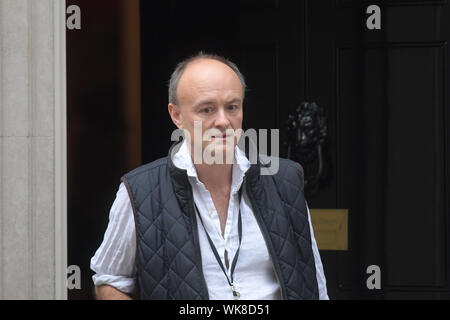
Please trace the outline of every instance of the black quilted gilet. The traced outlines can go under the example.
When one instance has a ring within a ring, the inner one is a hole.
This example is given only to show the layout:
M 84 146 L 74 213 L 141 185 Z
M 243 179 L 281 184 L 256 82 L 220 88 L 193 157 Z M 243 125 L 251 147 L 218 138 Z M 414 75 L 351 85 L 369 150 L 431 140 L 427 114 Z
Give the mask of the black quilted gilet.
M 136 261 L 139 292 L 141 299 L 163 299 L 190 300 L 209 299 L 208 290 L 202 271 L 201 257 L 192 192 L 187 176 L 186 170 L 182 170 L 174 166 L 170 156 L 176 144 L 169 150 L 169 156 L 155 161 L 138 168 L 125 175 L 122 179 L 126 186 L 131 200 L 135 217 L 137 244 Z M 282 299 L 318 299 L 318 287 L 305 200 L 303 194 L 303 173 L 300 165 L 290 160 L 280 158 L 278 174 L 270 176 L 260 175 L 261 163 L 251 165 L 245 176 L 244 182 L 257 220 L 269 251 L 281 289 Z

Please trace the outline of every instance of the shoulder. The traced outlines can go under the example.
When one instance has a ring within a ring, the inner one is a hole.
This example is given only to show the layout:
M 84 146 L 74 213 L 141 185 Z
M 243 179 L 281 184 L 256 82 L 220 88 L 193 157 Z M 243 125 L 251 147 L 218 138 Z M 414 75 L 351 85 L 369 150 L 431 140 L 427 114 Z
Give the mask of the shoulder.
M 289 159 L 281 158 L 279 158 L 280 162 L 280 169 L 283 170 L 284 173 L 295 173 L 293 172 L 299 173 L 303 175 L 303 169 L 299 162 L 294 161 Z
M 271 156 L 260 156 L 261 168 L 267 169 L 266 175 L 271 175 L 279 177 L 283 177 L 287 175 L 297 174 L 303 176 L 303 168 L 300 163 L 289 159 Z
M 138 167 L 127 173 L 122 177 L 126 178 L 127 180 L 132 179 L 149 173 L 152 171 L 159 170 L 157 169 L 165 168 L 166 165 L 167 167 L 168 158 L 164 157 Z
M 158 174 L 159 175 L 161 171 L 166 169 L 167 163 L 167 157 L 165 157 L 146 164 L 139 167 L 125 174 L 121 179 L 125 186 L 127 190 L 129 196 L 132 201 L 133 211 L 136 212 L 136 208 L 147 196 L 149 194 L 158 186 L 159 182 Z
M 277 184 L 283 183 L 295 186 L 303 190 L 304 180 L 304 175 L 302 166 L 297 162 L 289 159 L 270 156 L 271 157 L 266 156 L 261 159 L 261 175 L 266 176 L 272 176 Z

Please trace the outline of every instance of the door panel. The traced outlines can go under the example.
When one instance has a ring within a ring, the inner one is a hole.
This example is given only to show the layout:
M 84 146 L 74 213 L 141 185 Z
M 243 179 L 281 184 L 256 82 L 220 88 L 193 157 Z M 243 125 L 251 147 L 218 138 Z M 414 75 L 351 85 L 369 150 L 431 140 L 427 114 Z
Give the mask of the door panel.
M 337 263 L 333 267 L 339 275 L 343 269 L 356 270 L 358 274 L 344 278 L 337 276 L 334 284 L 328 283 L 337 298 L 440 298 L 449 296 L 448 275 L 448 182 L 448 84 L 447 43 L 449 39 L 448 22 L 450 11 L 446 1 L 417 2 L 413 1 L 385 1 L 382 10 L 382 30 L 369 31 L 365 27 L 365 10 L 369 2 L 337 1 L 336 5 L 320 6 L 309 1 L 309 16 L 315 17 L 315 22 L 310 22 L 310 36 L 309 57 L 309 66 L 311 77 L 308 86 L 312 94 L 331 106 L 328 110 L 336 115 L 331 138 L 335 158 L 336 207 L 349 209 L 349 253 L 324 253 L 325 261 L 335 254 Z M 365 267 L 373 264 L 380 265 L 382 274 L 382 289 L 370 291 L 366 287 Z M 317 207 L 325 202 L 320 197 L 334 198 L 324 193 L 312 202 Z M 348 30 L 340 23 L 344 17 L 355 24 Z M 335 59 L 327 57 L 329 52 L 335 52 Z M 336 28 L 330 28 L 330 21 L 334 22 Z
M 450 290 L 448 282 L 449 260 L 449 170 L 448 53 L 447 44 L 450 39 L 450 9 L 447 1 L 357 1 L 351 0 L 305 1 L 223 1 L 213 6 L 209 1 L 188 2 L 172 0 L 164 3 L 141 2 L 143 70 L 143 159 L 147 162 L 166 155 L 173 126 L 168 129 L 169 117 L 167 113 L 167 82 L 176 62 L 201 50 L 214 52 L 228 57 L 237 63 L 245 76 L 249 87 L 244 108 L 244 128 L 279 128 L 282 141 L 286 141 L 285 123 L 290 112 L 303 101 L 314 101 L 325 109 L 329 134 L 325 150 L 331 173 L 318 194 L 308 199 L 309 207 L 320 209 L 349 209 L 349 249 L 345 251 L 321 251 L 330 298 L 338 299 L 425 298 L 448 298 Z M 382 30 L 366 29 L 366 7 L 375 3 L 381 4 Z M 368 290 L 366 268 L 371 265 L 381 266 L 382 290 Z M 281 144 L 281 156 L 287 156 L 286 146 Z

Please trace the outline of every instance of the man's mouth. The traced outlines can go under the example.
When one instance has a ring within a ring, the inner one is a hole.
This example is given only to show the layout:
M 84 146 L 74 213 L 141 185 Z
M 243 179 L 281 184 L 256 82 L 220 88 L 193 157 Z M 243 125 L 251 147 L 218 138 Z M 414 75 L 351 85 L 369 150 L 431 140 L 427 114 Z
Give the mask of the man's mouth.
M 225 135 L 213 136 L 212 137 L 212 138 L 217 139 L 226 139 L 231 137 L 233 136 L 229 135 L 223 134 Z

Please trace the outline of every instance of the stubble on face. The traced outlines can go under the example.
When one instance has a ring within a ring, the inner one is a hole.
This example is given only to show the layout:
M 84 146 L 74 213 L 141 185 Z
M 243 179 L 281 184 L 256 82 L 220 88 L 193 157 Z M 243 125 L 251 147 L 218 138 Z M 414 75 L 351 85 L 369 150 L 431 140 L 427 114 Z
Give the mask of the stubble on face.
M 180 80 L 177 91 L 183 129 L 187 134 L 187 140 L 191 153 L 198 162 L 198 151 L 201 155 L 200 161 L 205 161 L 204 156 L 209 154 L 221 163 L 228 163 L 230 158 L 234 160 L 234 148 L 238 140 L 235 134 L 235 130 L 240 132 L 243 116 L 242 112 L 243 96 L 242 85 L 238 77 L 233 70 L 221 62 L 210 59 L 200 59 L 188 65 Z M 201 122 L 201 130 L 194 125 Z

